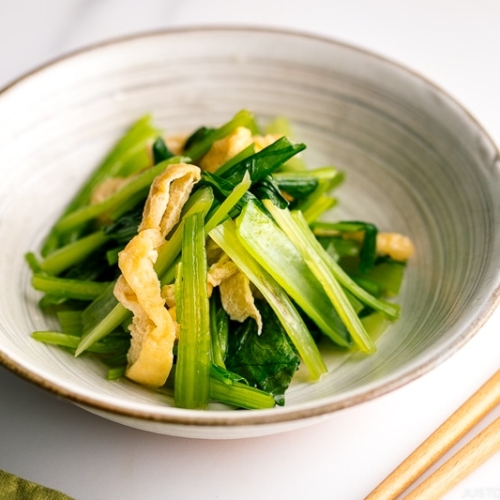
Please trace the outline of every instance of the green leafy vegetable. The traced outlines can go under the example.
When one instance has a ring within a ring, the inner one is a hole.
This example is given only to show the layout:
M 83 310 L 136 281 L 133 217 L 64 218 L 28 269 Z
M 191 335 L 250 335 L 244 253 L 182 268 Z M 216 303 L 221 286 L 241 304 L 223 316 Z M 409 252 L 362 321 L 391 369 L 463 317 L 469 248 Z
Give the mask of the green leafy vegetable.
M 234 329 L 229 339 L 227 368 L 243 376 L 249 384 L 268 392 L 274 396 L 277 404 L 284 405 L 284 392 L 288 387 L 295 372 L 298 368 L 300 361 L 295 351 L 289 341 L 286 333 L 275 313 L 268 304 L 258 300 L 257 305 L 262 317 L 263 323 L 262 333 L 258 335 L 256 322 L 251 317 Z
M 243 178 L 247 171 L 253 183 L 257 182 L 262 180 L 279 168 L 289 159 L 305 148 L 305 144 L 292 144 L 286 137 L 282 137 L 275 142 L 258 152 L 246 158 L 227 169 L 221 176 L 225 180 L 231 183 L 233 186 L 239 183 Z
M 331 192 L 344 180 L 344 174 L 331 166 L 307 169 L 301 154 L 306 145 L 293 142 L 290 121 L 280 116 L 263 130 L 281 137 L 256 153 L 262 138 L 240 150 L 214 172 L 201 172 L 201 180 L 186 192 L 187 200 L 173 216 L 168 235 L 148 227 L 152 249 L 144 246 L 136 255 L 148 276 L 148 285 L 153 283 L 156 312 L 164 303 L 178 326 L 173 352 L 156 352 L 148 362 L 163 364 L 162 354 L 175 361 L 162 390 L 172 393 L 177 407 L 196 410 L 207 408 L 211 400 L 246 409 L 269 409 L 285 403 L 285 395 L 301 362 L 314 382 L 328 371 L 318 346 L 325 335 L 343 351 L 375 352 L 375 341 L 399 315 L 399 306 L 384 299 L 399 294 L 406 264 L 377 255 L 377 226 L 363 221 L 322 222 L 317 219 L 338 202 Z M 35 331 L 34 340 L 57 346 L 76 356 L 90 355 L 104 363 L 107 379 L 114 381 L 126 376 L 134 380 L 129 364 L 139 321 L 152 322 L 157 330 L 162 327 L 145 315 L 149 305 L 138 302 L 133 315 L 115 296 L 115 284 L 128 253 L 119 254 L 139 232 L 146 201 L 164 206 L 165 197 L 183 197 L 174 189 L 168 193 L 149 193 L 153 180 L 175 163 L 198 163 L 214 144 L 241 127 L 247 127 L 255 135 L 260 132 L 253 113 L 243 109 L 219 128 L 198 127 L 184 143 L 184 156 L 174 156 L 148 115 L 136 122 L 85 182 L 50 231 L 39 256 L 30 251 L 25 258 L 33 273 L 32 285 L 42 296 L 38 304 L 43 311 L 57 316 L 61 331 Z M 91 203 L 92 193 L 103 182 L 121 177 L 118 190 L 100 202 Z M 171 213 L 159 214 L 158 224 Z

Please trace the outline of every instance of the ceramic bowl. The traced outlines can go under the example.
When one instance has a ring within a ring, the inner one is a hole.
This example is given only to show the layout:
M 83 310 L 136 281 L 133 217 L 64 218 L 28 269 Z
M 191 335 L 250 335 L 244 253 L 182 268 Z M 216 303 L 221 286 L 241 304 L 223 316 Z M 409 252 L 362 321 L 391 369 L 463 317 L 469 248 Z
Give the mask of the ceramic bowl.
M 179 436 L 207 438 L 240 438 L 279 432 L 324 419 L 334 411 L 369 400 L 405 384 L 436 366 L 471 339 L 493 310 L 498 300 L 500 235 L 500 176 L 498 151 L 480 125 L 446 93 L 413 72 L 376 55 L 335 41 L 303 34 L 255 29 L 221 29 L 179 29 L 118 40 L 80 51 L 33 71 L 1 92 L 0 101 L 0 361 L 15 373 L 101 416 L 139 429 Z M 294 383 L 287 393 L 286 407 L 260 411 L 234 411 L 214 404 L 206 412 L 177 409 L 168 397 L 123 381 L 110 383 L 103 378 L 104 367 L 88 358 L 74 358 L 66 352 L 30 339 L 31 331 L 50 328 L 50 322 L 37 307 L 38 295 L 30 287 L 30 272 L 24 260 L 25 252 L 38 248 L 46 232 L 81 183 L 114 142 L 135 119 L 150 111 L 166 133 L 191 130 L 201 124 L 222 124 L 241 108 L 253 110 L 262 122 L 280 114 L 290 118 L 297 138 L 307 144 L 306 162 L 313 167 L 332 163 L 345 172 L 348 180 L 338 191 L 340 202 L 334 217 L 369 220 L 382 229 L 404 233 L 411 237 L 417 250 L 409 264 L 400 299 L 401 317 L 378 342 L 378 352 L 370 357 L 325 352 L 329 373 L 317 384 Z

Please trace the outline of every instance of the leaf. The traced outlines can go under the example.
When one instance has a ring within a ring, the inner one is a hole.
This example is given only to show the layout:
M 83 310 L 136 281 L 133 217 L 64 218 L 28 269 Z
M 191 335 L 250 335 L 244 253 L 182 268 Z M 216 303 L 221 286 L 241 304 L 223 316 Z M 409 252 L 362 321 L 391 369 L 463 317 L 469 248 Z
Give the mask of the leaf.
M 279 189 L 279 188 L 273 179 L 272 176 L 268 175 L 263 179 L 259 181 L 253 186 L 251 191 L 259 200 L 268 199 L 275 205 L 282 209 L 288 207 L 288 201 L 284 198 Z
M 191 148 L 196 144 L 202 141 L 208 136 L 216 130 L 213 128 L 202 126 L 195 130 L 187 139 L 184 145 L 184 149 L 187 150 Z
M 303 144 L 292 144 L 286 137 L 282 137 L 257 153 L 246 158 L 240 162 L 234 165 L 223 173 L 221 177 L 230 182 L 234 185 L 240 182 L 247 171 L 249 172 L 252 182 L 256 182 L 263 179 L 270 174 L 271 174 L 281 166 L 289 159 L 307 147 Z
M 138 227 L 142 219 L 143 208 L 143 202 L 135 208 L 125 213 L 114 222 L 108 225 L 103 228 L 104 233 L 115 241 L 120 244 L 127 244 L 137 233 Z
M 226 365 L 229 370 L 238 374 L 245 378 L 249 384 L 272 394 L 278 404 L 284 405 L 284 393 L 289 386 L 295 372 L 299 368 L 300 360 L 289 341 L 285 331 L 273 310 L 265 301 L 258 301 L 258 308 L 262 316 L 264 326 L 261 334 L 257 335 L 257 326 L 255 320 L 250 318 L 233 330 L 229 339 L 228 354 L 226 360 Z
M 165 143 L 162 137 L 158 137 L 153 144 L 152 149 L 154 164 L 155 165 L 163 161 L 175 156 L 168 148 Z

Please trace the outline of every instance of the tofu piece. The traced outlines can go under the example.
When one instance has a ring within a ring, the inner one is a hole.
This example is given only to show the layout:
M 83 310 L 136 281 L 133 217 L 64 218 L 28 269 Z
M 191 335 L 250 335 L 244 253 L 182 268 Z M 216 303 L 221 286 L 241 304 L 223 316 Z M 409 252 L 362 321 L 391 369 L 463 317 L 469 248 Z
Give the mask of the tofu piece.
M 200 167 L 204 170 L 213 173 L 224 164 L 235 156 L 244 149 L 253 143 L 252 134 L 250 130 L 244 127 L 237 127 L 234 131 L 224 138 L 214 142 L 210 149 L 200 161 Z
M 173 363 L 173 349 L 178 330 L 178 325 L 175 320 L 175 311 L 169 314 L 161 291 L 160 282 L 154 268 L 160 248 L 165 244 L 165 238 L 179 220 L 181 211 L 201 173 L 197 166 L 182 163 L 170 166 L 153 181 L 145 206 L 142 220 L 136 235 L 119 255 L 118 264 L 122 274 L 118 279 L 114 289 L 115 297 L 134 314 L 130 329 L 132 337 L 128 358 L 127 377 L 141 384 L 153 387 L 159 387 L 165 383 Z

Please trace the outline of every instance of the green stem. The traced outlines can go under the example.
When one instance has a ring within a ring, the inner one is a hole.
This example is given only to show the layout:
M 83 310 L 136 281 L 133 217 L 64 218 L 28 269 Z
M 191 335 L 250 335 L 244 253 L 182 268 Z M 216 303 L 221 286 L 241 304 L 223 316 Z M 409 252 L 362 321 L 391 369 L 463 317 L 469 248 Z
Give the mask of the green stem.
M 118 207 L 127 202 L 130 198 L 134 198 L 142 192 L 146 196 L 151 184 L 156 177 L 165 171 L 169 165 L 184 162 L 188 162 L 189 158 L 178 157 L 174 157 L 148 169 L 126 184 L 117 192 L 100 203 L 85 206 L 66 215 L 55 225 L 55 230 L 59 233 L 64 233 L 70 231 L 95 218 L 107 212 L 114 210 Z
M 35 331 L 31 336 L 36 340 L 48 344 L 52 344 L 64 347 L 68 347 L 75 350 L 79 345 L 80 337 L 52 331 Z M 106 342 L 95 342 L 88 350 L 89 352 L 105 354 L 115 353 L 117 351 L 122 351 L 128 348 L 130 342 L 126 339 L 121 338 Z
M 259 264 L 264 268 L 330 339 L 339 345 L 347 348 L 350 344 L 350 337 L 344 325 L 336 311 L 331 306 L 331 302 L 320 282 L 309 268 L 303 257 L 287 234 L 277 226 L 275 222 L 264 210 L 260 209 L 260 205 L 250 200 L 245 206 L 236 221 L 238 237 L 241 243 Z
M 117 303 L 108 315 L 93 328 L 84 334 L 81 339 L 75 352 L 75 356 L 79 356 L 83 352 L 89 349 L 97 342 L 119 327 L 127 318 L 131 314 L 121 303 Z
M 210 217 L 205 226 L 205 231 L 207 234 L 224 220 L 250 187 L 252 183 L 250 176 L 247 171 L 244 176 L 242 181 L 237 185 Z
M 330 271 L 340 283 L 364 304 L 378 311 L 382 312 L 392 319 L 397 319 L 399 315 L 400 309 L 398 305 L 375 298 L 356 283 L 327 252 L 321 245 L 305 222 L 308 229 L 307 233 L 304 228 L 304 233 L 307 234 L 310 242 L 328 265 Z M 280 219 L 282 223 L 286 223 L 285 218 L 290 218 L 284 214 L 280 217 L 281 212 L 269 202 L 266 199 L 263 203 L 280 225 L 282 224 L 277 220 Z M 293 217 L 297 222 L 299 218 L 299 211 L 294 211 Z M 296 228 L 298 224 L 292 223 Z
M 229 329 L 229 318 L 226 312 L 222 306 L 219 293 L 217 289 L 214 289 L 210 300 L 210 326 L 212 346 L 212 356 L 214 364 L 225 369 L 225 364 L 224 360 L 227 352 Z
M 57 275 L 66 270 L 75 264 L 82 261 L 96 250 L 106 243 L 110 239 L 103 231 L 99 230 L 74 242 L 64 246 L 50 253 L 40 264 L 41 270 L 51 274 Z
M 34 274 L 32 280 L 32 285 L 34 289 L 48 294 L 54 297 L 59 297 L 86 300 L 93 300 L 103 293 L 109 285 L 109 283 L 61 278 L 39 274 Z
M 265 205 L 280 226 L 290 238 L 304 258 L 310 269 L 322 285 L 330 300 L 357 345 L 363 352 L 370 353 L 375 352 L 376 348 L 372 340 L 368 335 L 339 282 L 332 272 L 326 261 L 325 256 L 329 257 L 312 233 L 301 212 L 296 212 L 292 215 L 288 209 L 279 209 L 266 201 Z
M 210 355 L 211 347 L 209 313 L 209 305 L 207 293 L 207 268 L 205 248 L 204 218 L 202 212 L 197 212 L 185 218 L 185 225 L 182 249 L 182 298 L 181 317 L 179 318 L 180 330 L 177 354 L 177 362 L 175 388 L 175 402 L 178 407 L 193 409 L 203 409 L 208 405 L 210 394 L 210 372 L 211 362 Z
M 90 199 L 91 194 L 95 187 L 106 178 L 126 175 L 130 173 L 130 165 L 128 165 L 128 160 L 146 148 L 147 143 L 160 133 L 151 123 L 151 116 L 147 115 L 137 121 L 125 134 L 119 141 L 99 166 L 94 171 L 72 200 L 57 223 L 68 214 L 88 204 Z M 61 243 L 61 239 L 60 235 L 54 226 L 46 239 L 42 249 L 42 255 L 46 256 L 59 247 Z M 126 172 L 122 172 L 124 165 L 128 167 Z
M 221 402 L 241 408 L 250 409 L 266 409 L 275 407 L 275 401 L 272 395 L 266 392 L 239 382 L 235 382 L 230 385 L 211 377 L 210 382 L 210 398 Z

